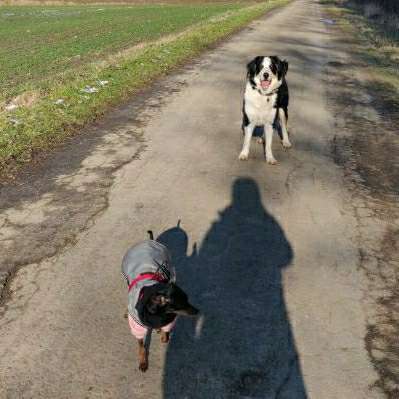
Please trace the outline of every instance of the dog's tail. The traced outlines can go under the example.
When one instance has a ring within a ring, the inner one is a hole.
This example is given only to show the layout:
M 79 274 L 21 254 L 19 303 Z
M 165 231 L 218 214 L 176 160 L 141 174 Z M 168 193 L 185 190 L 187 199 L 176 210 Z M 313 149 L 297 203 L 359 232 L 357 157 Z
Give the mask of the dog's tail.
M 154 240 L 153 230 L 152 232 L 152 230 L 148 230 L 147 232 L 149 235 L 150 240 Z

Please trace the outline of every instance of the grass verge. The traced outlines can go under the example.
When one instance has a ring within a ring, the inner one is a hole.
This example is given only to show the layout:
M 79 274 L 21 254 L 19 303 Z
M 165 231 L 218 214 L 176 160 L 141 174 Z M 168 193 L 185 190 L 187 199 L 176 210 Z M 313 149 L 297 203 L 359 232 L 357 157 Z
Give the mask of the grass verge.
M 99 61 L 81 66 L 78 70 L 62 73 L 48 85 L 44 85 L 37 91 L 20 95 L 19 99 L 25 95 L 26 99 L 20 100 L 21 105 L 12 110 L 3 108 L 0 114 L 0 174 L 7 175 L 14 171 L 22 164 L 29 161 L 37 153 L 55 146 L 82 126 L 95 119 L 110 107 L 119 103 L 138 92 L 141 88 L 158 77 L 170 71 L 178 65 L 198 54 L 212 44 L 232 33 L 271 9 L 287 4 L 291 0 L 271 0 L 262 3 L 241 8 L 200 23 L 189 29 L 176 35 L 164 38 L 159 41 L 140 45 Z
M 366 71 L 370 77 L 370 85 L 374 91 L 378 92 L 379 96 L 383 99 L 393 112 L 399 112 L 399 36 L 397 26 L 391 23 L 387 23 L 388 19 L 392 23 L 392 16 L 387 16 L 382 13 L 379 17 L 367 17 L 367 7 L 356 6 L 355 3 L 341 0 L 320 0 L 328 6 L 327 10 L 331 17 L 335 19 L 343 31 L 347 33 L 349 37 L 355 38 L 354 49 L 364 62 L 366 67 Z M 396 20 L 399 25 L 399 15 Z

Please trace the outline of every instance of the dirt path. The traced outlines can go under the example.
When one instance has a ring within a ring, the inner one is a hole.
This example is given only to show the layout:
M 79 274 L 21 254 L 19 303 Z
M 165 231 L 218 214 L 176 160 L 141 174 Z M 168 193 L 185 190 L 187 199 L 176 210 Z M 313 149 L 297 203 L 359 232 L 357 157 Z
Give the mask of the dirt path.
M 4 292 L 0 336 L 0 398 L 190 398 L 266 398 L 369 399 L 385 397 L 380 388 L 371 386 L 379 379 L 366 351 L 367 316 L 364 299 L 369 288 L 368 277 L 360 266 L 358 217 L 351 204 L 352 189 L 330 152 L 336 135 L 335 110 L 327 103 L 328 72 L 333 62 L 342 59 L 344 49 L 333 47 L 334 32 L 322 21 L 321 7 L 314 0 L 299 0 L 284 9 L 254 23 L 250 27 L 203 57 L 194 65 L 156 85 L 152 91 L 115 112 L 19 180 L 16 186 L 2 188 L 1 269 L 9 281 Z M 120 261 L 128 246 L 144 238 L 149 227 L 172 242 L 179 281 L 204 314 L 198 321 L 180 319 L 168 348 L 161 346 L 155 336 L 151 344 L 150 370 L 142 376 L 136 368 L 136 347 L 123 316 L 126 305 L 126 288 L 120 274 Z M 261 146 L 254 143 L 250 161 L 239 162 L 242 87 L 246 63 L 257 54 L 279 54 L 291 62 L 288 76 L 292 99 L 290 114 L 293 149 L 285 153 L 276 140 L 274 154 L 280 165 L 268 166 L 262 161 Z M 188 239 L 172 229 L 179 219 Z M 15 273 L 14 265 L 25 265 Z
M 355 40 L 348 41 L 347 34 L 334 25 L 331 32 L 333 36 L 332 42 L 335 48 L 341 50 L 340 54 L 328 67 L 329 104 L 334 115 L 336 136 L 334 137 L 332 150 L 336 163 L 344 168 L 345 186 L 351 193 L 350 205 L 356 217 L 357 243 L 360 261 L 359 266 L 367 277 L 367 289 L 363 298 L 364 307 L 367 311 L 367 333 L 365 339 L 365 345 L 373 365 L 379 377 L 373 385 L 374 389 L 381 389 L 389 399 L 396 399 L 399 395 L 399 348 L 397 336 L 399 325 L 398 291 L 399 269 L 399 176 L 398 172 L 399 138 L 398 132 L 399 120 L 398 106 L 392 101 L 398 95 L 386 88 L 380 88 L 369 74 L 370 64 L 360 57 L 356 58 L 349 54 L 361 53 L 361 44 Z

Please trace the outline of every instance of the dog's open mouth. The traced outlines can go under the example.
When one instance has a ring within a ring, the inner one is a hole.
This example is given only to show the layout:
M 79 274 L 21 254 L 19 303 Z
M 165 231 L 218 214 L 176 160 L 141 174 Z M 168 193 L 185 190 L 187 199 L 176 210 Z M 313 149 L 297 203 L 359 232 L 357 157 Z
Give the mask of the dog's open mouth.
M 261 80 L 260 84 L 261 84 L 262 89 L 268 89 L 271 83 L 271 81 L 267 80 Z

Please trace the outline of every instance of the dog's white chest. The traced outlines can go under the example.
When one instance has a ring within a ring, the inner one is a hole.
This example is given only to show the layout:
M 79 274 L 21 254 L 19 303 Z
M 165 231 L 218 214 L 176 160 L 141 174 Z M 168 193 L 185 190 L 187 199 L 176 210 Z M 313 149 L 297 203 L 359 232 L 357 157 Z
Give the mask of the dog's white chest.
M 250 121 L 258 125 L 270 124 L 274 122 L 276 111 L 275 105 L 277 94 L 268 95 L 268 96 L 260 94 L 257 90 L 252 89 L 251 87 L 247 87 L 244 98 L 245 98 L 245 111 L 248 116 Z

